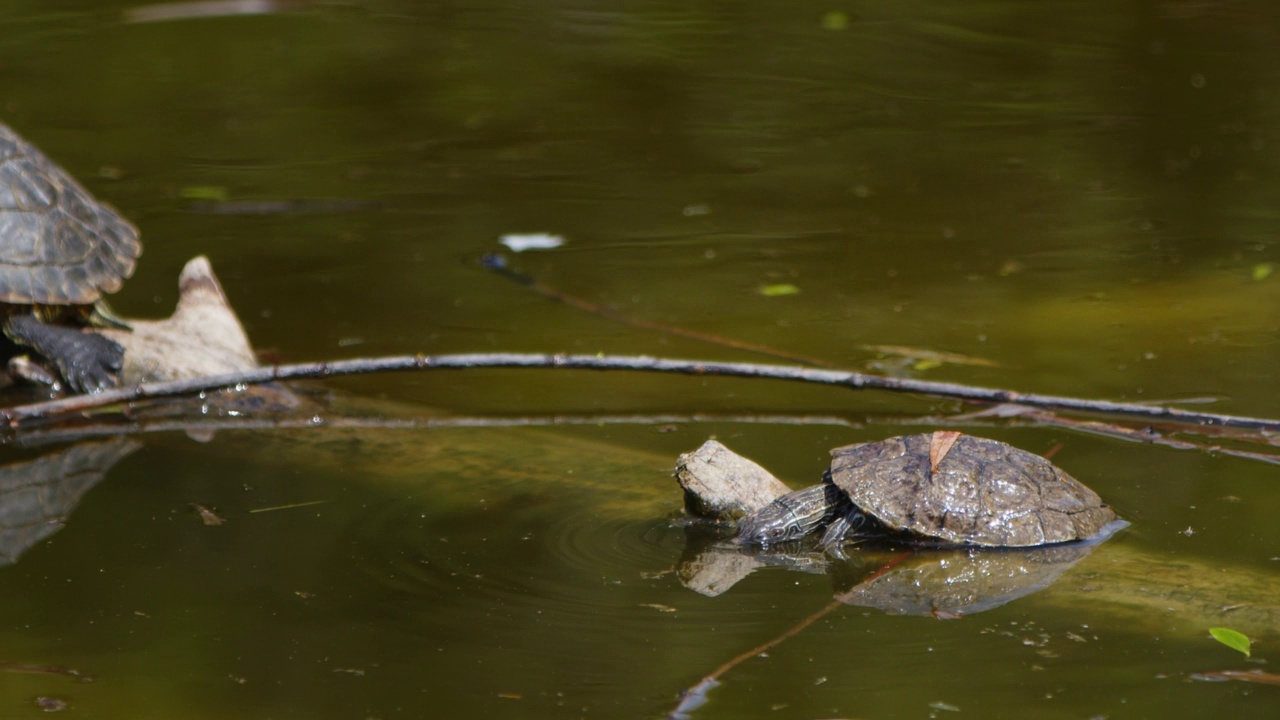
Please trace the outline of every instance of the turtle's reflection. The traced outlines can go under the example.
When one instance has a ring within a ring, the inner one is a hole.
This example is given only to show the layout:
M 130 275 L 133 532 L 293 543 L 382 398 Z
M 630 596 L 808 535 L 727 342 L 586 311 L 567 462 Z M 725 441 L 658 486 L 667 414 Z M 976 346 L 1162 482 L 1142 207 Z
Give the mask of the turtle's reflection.
M 701 594 L 712 596 L 722 594 L 759 567 L 782 567 L 793 571 L 830 574 L 835 596 L 845 604 L 875 608 L 891 614 L 954 618 L 986 611 L 1046 588 L 1127 523 L 1116 520 L 1091 540 L 1028 548 L 987 548 L 971 547 L 927 548 L 867 543 L 848 553 L 848 559 L 834 559 L 809 544 L 794 544 L 763 551 L 724 541 L 721 533 L 706 525 L 691 525 L 686 528 L 686 549 L 677 571 L 683 585 Z
M 34 459 L 0 466 L 0 566 L 13 564 L 30 548 L 59 530 L 87 491 L 101 481 L 110 468 L 140 447 L 141 443 L 125 438 L 116 438 L 111 440 L 85 442 L 46 453 Z

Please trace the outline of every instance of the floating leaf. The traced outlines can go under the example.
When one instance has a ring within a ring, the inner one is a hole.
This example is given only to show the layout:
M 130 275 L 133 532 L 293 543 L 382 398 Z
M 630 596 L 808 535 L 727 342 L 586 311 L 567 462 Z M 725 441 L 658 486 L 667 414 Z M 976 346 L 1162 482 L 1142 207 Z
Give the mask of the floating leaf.
M 205 526 L 220 526 L 225 522 L 223 518 L 216 514 L 216 512 L 206 506 L 195 503 L 189 503 L 190 507 L 194 509 L 199 515 L 202 521 Z
M 946 363 L 990 367 L 1000 367 L 998 362 L 988 359 L 960 354 L 905 346 L 891 345 L 862 345 L 864 349 L 886 355 L 898 356 L 922 362 L 935 362 L 939 365 Z
M 758 292 L 767 297 L 774 297 L 798 294 L 800 292 L 799 288 L 794 285 L 788 284 L 774 284 L 761 287 Z
M 1232 649 L 1239 651 L 1247 657 L 1250 656 L 1251 641 L 1248 637 L 1237 631 L 1228 628 L 1220 627 L 1209 628 L 1209 633 L 1215 640 Z
M 847 14 L 839 11 L 832 11 L 823 15 L 822 20 L 822 27 L 827 30 L 838 31 L 847 29 L 849 22 L 849 18 Z
M 1275 267 L 1270 263 L 1259 263 L 1252 268 L 1252 278 L 1256 281 L 1262 281 L 1271 275 L 1274 271 Z

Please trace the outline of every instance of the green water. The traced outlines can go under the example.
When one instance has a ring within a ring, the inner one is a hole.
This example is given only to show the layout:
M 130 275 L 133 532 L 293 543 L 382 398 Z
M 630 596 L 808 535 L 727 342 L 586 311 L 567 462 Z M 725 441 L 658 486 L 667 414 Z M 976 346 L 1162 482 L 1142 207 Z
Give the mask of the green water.
M 383 2 L 295 3 L 277 14 L 138 23 L 122 2 L 11 3 L 0 11 L 0 117 L 140 225 L 146 249 L 136 274 L 112 302 L 127 317 L 167 315 L 184 261 L 207 253 L 259 349 L 286 361 L 421 352 L 550 351 L 765 360 L 749 353 L 626 325 L 547 300 L 480 267 L 503 233 L 552 232 L 568 239 L 561 249 L 508 255 L 514 266 L 563 291 L 630 316 L 761 344 L 845 366 L 1027 391 L 1128 400 L 1214 398 L 1213 411 L 1275 416 L 1280 287 L 1277 210 L 1280 101 L 1274 9 L 1267 2 L 956 4 Z M 662 717 L 701 676 L 829 603 L 829 577 L 766 568 L 716 598 L 689 591 L 673 572 L 685 547 L 671 465 L 712 434 L 799 486 L 819 477 L 829 447 L 923 429 L 918 416 L 959 409 L 948 402 L 755 382 L 614 374 L 490 371 L 358 378 L 329 384 L 349 397 L 393 400 L 398 411 L 497 416 L 583 413 L 837 415 L 860 426 L 685 420 L 554 429 L 225 431 L 207 443 L 156 433 L 83 497 L 65 527 L 0 571 L 0 716 L 35 715 L 37 696 L 63 699 L 83 718 Z M 1280 697 L 1272 686 L 1187 681 L 1192 672 L 1260 667 L 1208 638 L 1209 624 L 1236 626 L 1257 638 L 1254 660 L 1277 658 L 1276 626 L 1219 609 L 1240 603 L 1275 612 L 1234 580 L 1198 584 L 1168 604 L 1101 599 L 1094 585 L 1128 566 L 1186 567 L 1191 577 L 1252 578 L 1265 587 L 1280 575 L 1279 471 L 1261 463 L 1110 440 L 1056 428 L 971 428 L 1054 458 L 1134 523 L 1043 593 L 955 622 L 845 608 L 726 675 L 694 718 L 1275 717 Z M 995 364 L 902 368 L 866 346 L 894 344 L 981 357 Z M 281 212 L 245 213 L 218 201 L 295 203 Z M 213 507 L 227 522 L 206 528 L 189 504 Z M 11 670 L 70 667 L 94 680 Z M 786 284 L 799 293 L 768 297 L 760 288 Z

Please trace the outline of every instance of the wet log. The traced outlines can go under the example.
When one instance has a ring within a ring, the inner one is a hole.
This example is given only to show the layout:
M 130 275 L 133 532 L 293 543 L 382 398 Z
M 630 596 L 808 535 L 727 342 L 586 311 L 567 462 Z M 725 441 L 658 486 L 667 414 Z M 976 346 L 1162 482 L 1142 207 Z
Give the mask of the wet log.
M 731 451 L 713 438 L 707 441 L 695 451 L 679 455 L 675 475 L 684 492 L 685 508 L 692 515 L 708 519 L 733 520 L 762 508 L 778 496 L 790 492 L 790 488 L 758 464 Z

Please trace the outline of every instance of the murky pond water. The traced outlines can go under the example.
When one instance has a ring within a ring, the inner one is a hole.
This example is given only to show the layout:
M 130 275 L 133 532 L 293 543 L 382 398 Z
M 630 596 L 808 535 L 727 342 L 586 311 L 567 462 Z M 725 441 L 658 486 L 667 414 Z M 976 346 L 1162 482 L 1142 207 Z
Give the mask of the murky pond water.
M 382 2 L 283 3 L 272 13 L 162 20 L 127 3 L 17 3 L 0 10 L 1 117 L 137 223 L 146 246 L 137 274 L 112 301 L 124 316 L 167 315 L 184 261 L 207 253 L 259 349 L 276 359 L 303 360 L 416 352 L 559 351 L 769 361 L 767 357 L 588 313 L 500 277 L 479 262 L 490 251 L 546 285 L 637 321 L 674 325 L 851 367 L 1034 392 L 1129 400 L 1214 399 L 1213 411 L 1274 416 L 1280 299 L 1276 209 L 1280 111 L 1274 8 L 1262 1 L 844 6 L 818 3 Z M 922 417 L 961 409 L 952 402 L 738 380 L 556 372 L 473 371 L 348 379 L 327 384 L 362 413 L 486 417 L 641 414 L 660 421 L 566 427 L 224 431 L 202 444 L 179 433 L 147 435 L 83 494 L 65 526 L 0 570 L 0 709 L 19 717 L 56 698 L 91 717 L 662 717 L 698 679 L 829 604 L 840 579 L 767 566 L 716 597 L 692 592 L 675 571 L 686 551 L 673 461 L 713 435 L 800 487 L 819 477 L 829 447 L 933 428 Z M 1055 458 L 1133 522 L 1042 593 L 949 622 L 847 606 L 727 673 L 693 717 L 1274 717 L 1280 706 L 1274 686 L 1190 681 L 1195 672 L 1269 667 L 1280 638 L 1280 470 L 1251 460 L 1130 443 L 1055 427 L 963 427 Z M 513 254 L 497 243 L 504 233 L 561 234 L 564 247 Z M 905 362 L 879 346 L 904 346 L 980 358 L 989 363 Z M 1257 639 L 1252 662 L 1207 637 L 1213 625 L 1236 627 Z M 226 522 L 206 527 L 191 504 L 213 509 Z M 33 451 L 5 450 L 5 462 L 30 462 Z

